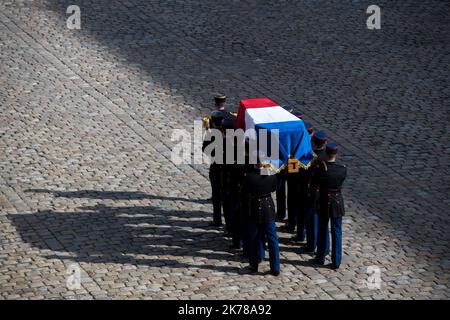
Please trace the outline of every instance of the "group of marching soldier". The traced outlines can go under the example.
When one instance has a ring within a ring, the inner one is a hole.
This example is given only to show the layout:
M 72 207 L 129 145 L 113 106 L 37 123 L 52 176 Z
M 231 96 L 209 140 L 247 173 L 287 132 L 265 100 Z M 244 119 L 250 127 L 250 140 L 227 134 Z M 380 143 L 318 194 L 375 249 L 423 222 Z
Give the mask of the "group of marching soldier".
M 225 237 L 231 237 L 233 249 L 243 249 L 243 254 L 249 261 L 249 271 L 253 273 L 257 272 L 259 263 L 265 258 L 265 248 L 269 250 L 270 273 L 276 276 L 280 275 L 280 260 L 276 221 L 283 222 L 287 214 L 288 218 L 284 227 L 287 232 L 294 233 L 293 242 L 304 243 L 301 253 L 315 255 L 314 263 L 323 265 L 331 247 L 331 269 L 338 269 L 341 263 L 342 251 L 342 218 L 344 214 L 344 203 L 341 191 L 342 185 L 346 177 L 346 167 L 336 162 L 338 149 L 336 144 L 328 141 L 326 134 L 322 131 L 315 132 L 310 124 L 304 123 L 311 138 L 315 158 L 307 168 L 294 173 L 289 173 L 285 169 L 273 174 L 267 174 L 271 166 L 258 159 L 254 165 L 247 161 L 243 164 L 222 162 L 224 164 L 211 163 L 209 173 L 212 190 L 213 214 L 213 226 L 222 226 L 222 211 L 225 222 Z M 215 95 L 216 110 L 211 113 L 210 126 L 225 133 L 227 129 L 234 129 L 234 116 L 225 109 L 226 96 L 222 95 Z M 276 192 L 276 207 L 272 197 L 272 192 Z M 293 113 L 302 120 L 303 115 L 299 112 Z M 203 149 L 212 141 L 205 139 Z M 287 186 L 287 211 L 286 208 L 286 184 Z M 246 155 L 248 161 L 248 149 Z

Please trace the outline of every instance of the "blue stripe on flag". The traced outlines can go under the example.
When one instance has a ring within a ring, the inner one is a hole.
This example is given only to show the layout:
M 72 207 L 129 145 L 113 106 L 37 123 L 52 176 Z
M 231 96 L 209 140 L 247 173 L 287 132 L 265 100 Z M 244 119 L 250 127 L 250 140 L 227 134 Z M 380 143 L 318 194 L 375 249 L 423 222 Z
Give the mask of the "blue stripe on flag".
M 287 122 L 264 123 L 256 124 L 255 128 L 259 135 L 259 129 L 264 129 L 268 130 L 268 139 L 267 144 L 269 148 L 268 153 L 273 158 L 270 152 L 270 139 L 272 130 L 277 129 L 279 133 L 279 161 L 273 160 L 270 162 L 278 169 L 287 163 L 291 154 L 296 158 L 304 165 L 308 165 L 313 158 L 313 152 L 310 137 L 304 125 L 303 121 L 285 121 Z

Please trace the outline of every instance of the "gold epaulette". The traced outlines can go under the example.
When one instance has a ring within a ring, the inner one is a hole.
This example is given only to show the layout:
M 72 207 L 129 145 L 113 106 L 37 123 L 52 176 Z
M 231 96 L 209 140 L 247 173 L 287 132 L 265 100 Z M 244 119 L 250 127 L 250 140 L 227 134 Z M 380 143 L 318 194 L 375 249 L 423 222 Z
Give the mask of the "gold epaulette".
M 206 129 L 210 129 L 211 127 L 211 116 L 207 116 L 202 118 L 203 126 Z

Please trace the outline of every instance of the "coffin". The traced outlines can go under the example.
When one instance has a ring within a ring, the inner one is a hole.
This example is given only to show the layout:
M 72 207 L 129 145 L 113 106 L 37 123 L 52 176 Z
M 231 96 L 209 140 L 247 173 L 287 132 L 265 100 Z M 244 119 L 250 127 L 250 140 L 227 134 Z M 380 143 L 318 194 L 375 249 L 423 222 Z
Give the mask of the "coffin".
M 237 116 L 235 122 L 235 128 L 245 130 L 247 138 L 251 140 L 256 139 L 259 145 L 261 136 L 260 129 L 266 129 L 268 133 L 268 141 L 274 134 L 278 142 L 279 153 L 278 156 L 270 154 L 270 150 L 268 150 L 269 162 L 279 171 L 288 166 L 292 169 L 293 165 L 304 169 L 308 168 L 314 158 L 314 154 L 312 149 L 311 140 L 303 121 L 288 111 L 281 107 L 275 102 L 267 98 L 259 98 L 257 99 L 251 99 L 241 100 Z M 294 170 L 288 170 L 292 172 L 297 172 Z M 254 132 L 248 129 L 254 129 Z

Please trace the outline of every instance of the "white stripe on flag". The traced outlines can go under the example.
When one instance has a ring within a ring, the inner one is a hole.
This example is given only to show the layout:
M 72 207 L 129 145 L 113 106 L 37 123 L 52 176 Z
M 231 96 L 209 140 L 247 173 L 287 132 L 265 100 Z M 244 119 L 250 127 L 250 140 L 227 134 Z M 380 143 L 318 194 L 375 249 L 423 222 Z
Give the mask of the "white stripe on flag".
M 245 119 L 246 129 L 254 129 L 256 124 L 265 123 L 274 123 L 292 121 L 301 121 L 297 117 L 280 106 L 275 107 L 259 108 L 252 108 L 246 109 L 245 114 Z

